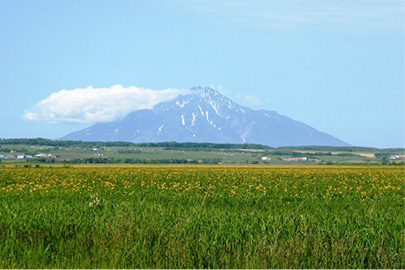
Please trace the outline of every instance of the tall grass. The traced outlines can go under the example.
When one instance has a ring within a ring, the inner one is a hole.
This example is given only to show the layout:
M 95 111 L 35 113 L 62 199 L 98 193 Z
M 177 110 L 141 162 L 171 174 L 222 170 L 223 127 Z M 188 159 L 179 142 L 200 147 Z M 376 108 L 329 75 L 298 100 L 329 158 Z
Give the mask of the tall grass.
M 0 168 L 0 268 L 404 268 L 405 245 L 404 182 L 402 169 L 375 167 L 352 168 L 314 167 L 287 168 L 245 167 L 77 167 L 73 168 Z

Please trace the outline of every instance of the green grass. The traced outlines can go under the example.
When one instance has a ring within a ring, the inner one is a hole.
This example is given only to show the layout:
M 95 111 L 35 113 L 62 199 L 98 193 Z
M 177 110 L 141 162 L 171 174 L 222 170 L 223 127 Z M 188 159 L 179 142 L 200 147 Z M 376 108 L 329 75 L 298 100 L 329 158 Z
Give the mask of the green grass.
M 404 184 L 402 168 L 376 167 L 235 167 L 140 166 L 136 167 L 62 167 L 44 168 L 0 167 L 0 268 L 399 268 L 404 268 L 405 244 Z
M 134 144 L 122 145 L 118 143 L 85 142 L 47 141 L 49 145 L 37 145 L 31 140 L 32 145 L 28 144 L 30 140 L 18 139 L 13 140 L 0 140 L 0 155 L 7 156 L 11 154 L 28 155 L 33 155 L 41 153 L 50 153 L 58 156 L 56 160 L 42 159 L 31 159 L 27 160 L 7 159 L 0 159 L 0 164 L 49 163 L 92 163 L 86 159 L 93 158 L 94 153 L 103 154 L 103 159 L 109 163 L 119 164 L 130 163 L 177 163 L 172 160 L 181 160 L 181 164 L 189 160 L 191 163 L 226 164 L 259 164 L 286 165 L 290 164 L 299 165 L 315 164 L 315 161 L 297 162 L 284 161 L 280 158 L 288 158 L 296 155 L 300 156 L 304 156 L 310 159 L 317 159 L 323 163 L 344 164 L 351 164 L 355 163 L 364 164 L 374 163 L 391 162 L 390 160 L 384 160 L 378 155 L 385 154 L 383 155 L 403 154 L 405 149 L 382 149 L 359 147 L 329 147 L 325 146 L 319 147 L 314 146 L 296 147 L 287 147 L 271 148 L 263 146 L 262 149 L 243 149 L 247 145 L 234 146 L 231 148 L 218 148 L 221 146 L 212 144 L 208 149 L 202 144 L 180 144 L 176 147 L 165 148 L 163 142 L 154 146 L 143 146 Z M 377 154 L 378 158 L 361 156 L 361 154 Z M 271 157 L 272 161 L 261 161 L 262 156 Z M 97 151 L 92 150 L 97 147 Z

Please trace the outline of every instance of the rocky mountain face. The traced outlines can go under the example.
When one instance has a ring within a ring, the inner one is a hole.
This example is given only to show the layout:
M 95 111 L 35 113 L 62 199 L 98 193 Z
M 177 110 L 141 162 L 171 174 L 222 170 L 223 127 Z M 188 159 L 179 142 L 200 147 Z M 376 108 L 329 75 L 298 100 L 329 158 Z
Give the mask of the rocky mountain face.
M 67 140 L 100 141 L 158 142 L 170 141 L 183 142 L 239 143 L 248 143 L 261 144 L 275 147 L 284 146 L 318 145 L 339 146 L 347 146 L 350 145 L 332 136 L 317 130 L 305 124 L 281 115 L 273 111 L 263 110 L 254 110 L 237 104 L 210 87 L 193 87 L 194 93 L 178 97 L 173 101 L 157 104 L 151 109 L 146 109 L 135 111 L 126 116 L 123 120 L 109 123 L 98 123 L 86 129 L 71 133 L 60 139 Z

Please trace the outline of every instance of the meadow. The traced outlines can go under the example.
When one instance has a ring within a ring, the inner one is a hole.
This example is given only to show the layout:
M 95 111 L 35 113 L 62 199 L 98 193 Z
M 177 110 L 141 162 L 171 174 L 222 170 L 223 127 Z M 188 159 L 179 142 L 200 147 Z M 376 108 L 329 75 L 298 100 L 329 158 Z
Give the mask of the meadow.
M 405 196 L 404 167 L 391 166 L 211 166 L 41 166 L 37 167 L 7 166 L 0 167 L 0 268 L 392 268 L 404 269 L 405 265 Z

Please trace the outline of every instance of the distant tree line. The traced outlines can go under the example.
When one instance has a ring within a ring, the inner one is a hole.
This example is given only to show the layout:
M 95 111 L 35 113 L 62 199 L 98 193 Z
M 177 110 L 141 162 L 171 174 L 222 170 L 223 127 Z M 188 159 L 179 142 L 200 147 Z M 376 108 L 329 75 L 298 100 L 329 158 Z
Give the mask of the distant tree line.
M 246 153 L 250 151 L 248 150 L 256 150 L 258 149 L 246 148 L 221 148 L 217 147 L 209 148 L 197 148 L 199 147 L 194 148 L 176 147 L 165 147 L 164 150 L 180 151 L 195 152 L 216 152 L 220 151 L 220 152 L 239 153 Z
M 138 154 L 143 152 L 140 150 L 124 150 L 120 149 L 116 152 L 119 154 Z
M 283 156 L 300 157 L 304 156 L 309 157 L 328 156 L 359 156 L 359 155 L 351 153 L 340 153 L 334 154 L 330 152 L 305 152 L 287 151 L 283 151 L 275 150 L 273 151 L 269 151 L 264 154 L 267 155 L 274 155 Z
M 325 152 L 365 152 L 390 154 L 403 153 L 405 149 L 401 148 L 382 149 L 367 147 L 345 146 L 293 146 L 273 148 L 269 146 L 258 144 L 226 144 L 222 143 L 218 144 L 214 143 L 196 143 L 188 142 L 184 143 L 172 142 L 144 143 L 135 143 L 118 141 L 110 142 L 97 142 L 83 141 L 61 140 L 53 140 L 41 138 L 0 139 L 0 147 L 3 145 L 32 145 L 62 147 L 98 148 L 105 147 L 157 147 L 164 148 L 168 150 L 189 149 L 197 150 L 198 151 L 202 149 L 227 149 L 231 150 L 235 149 L 254 149 L 271 151 L 273 149 L 277 151 L 270 153 L 288 153 L 295 152 L 303 154 L 297 151 L 317 151 L 316 155 L 321 155 L 320 151 Z M 309 152 L 306 155 L 312 154 Z
M 275 149 L 282 151 L 285 150 L 306 151 L 317 151 L 338 152 L 359 152 L 380 153 L 402 153 L 404 152 L 404 148 L 390 148 L 382 149 L 371 147 L 348 146 L 347 146 L 287 146 L 283 147 L 279 147 Z
M 36 145 L 43 146 L 66 147 L 78 147 L 83 148 L 104 147 L 102 146 L 111 147 L 115 146 L 120 147 L 136 146 L 134 143 L 126 142 L 89 142 L 85 141 L 57 140 L 53 140 L 41 138 L 29 139 L 23 139 L 0 139 L 0 145 Z
M 80 147 L 84 148 L 101 147 L 127 147 L 131 146 L 138 147 L 147 147 L 178 148 L 204 148 L 202 149 L 211 148 L 234 149 L 272 149 L 272 147 L 258 144 L 227 144 L 205 143 L 187 143 L 169 142 L 147 143 L 116 142 L 94 142 L 82 141 L 60 140 L 53 140 L 41 138 L 30 139 L 28 138 L 23 138 L 21 139 L 0 139 L 0 145 L 34 145 L 62 147 Z
M 35 159 L 25 160 L 29 163 L 59 164 L 218 164 L 223 160 L 219 158 L 207 158 L 199 160 L 189 159 L 168 158 L 164 159 L 154 159 L 132 158 L 77 158 L 69 160 L 61 160 L 53 158 L 37 158 Z
M 273 149 L 272 147 L 259 144 L 236 144 L 202 143 L 193 143 L 189 142 L 185 143 L 171 142 L 160 142 L 158 143 L 137 143 L 136 146 L 143 147 L 163 147 L 167 150 L 190 149 L 246 149 Z

